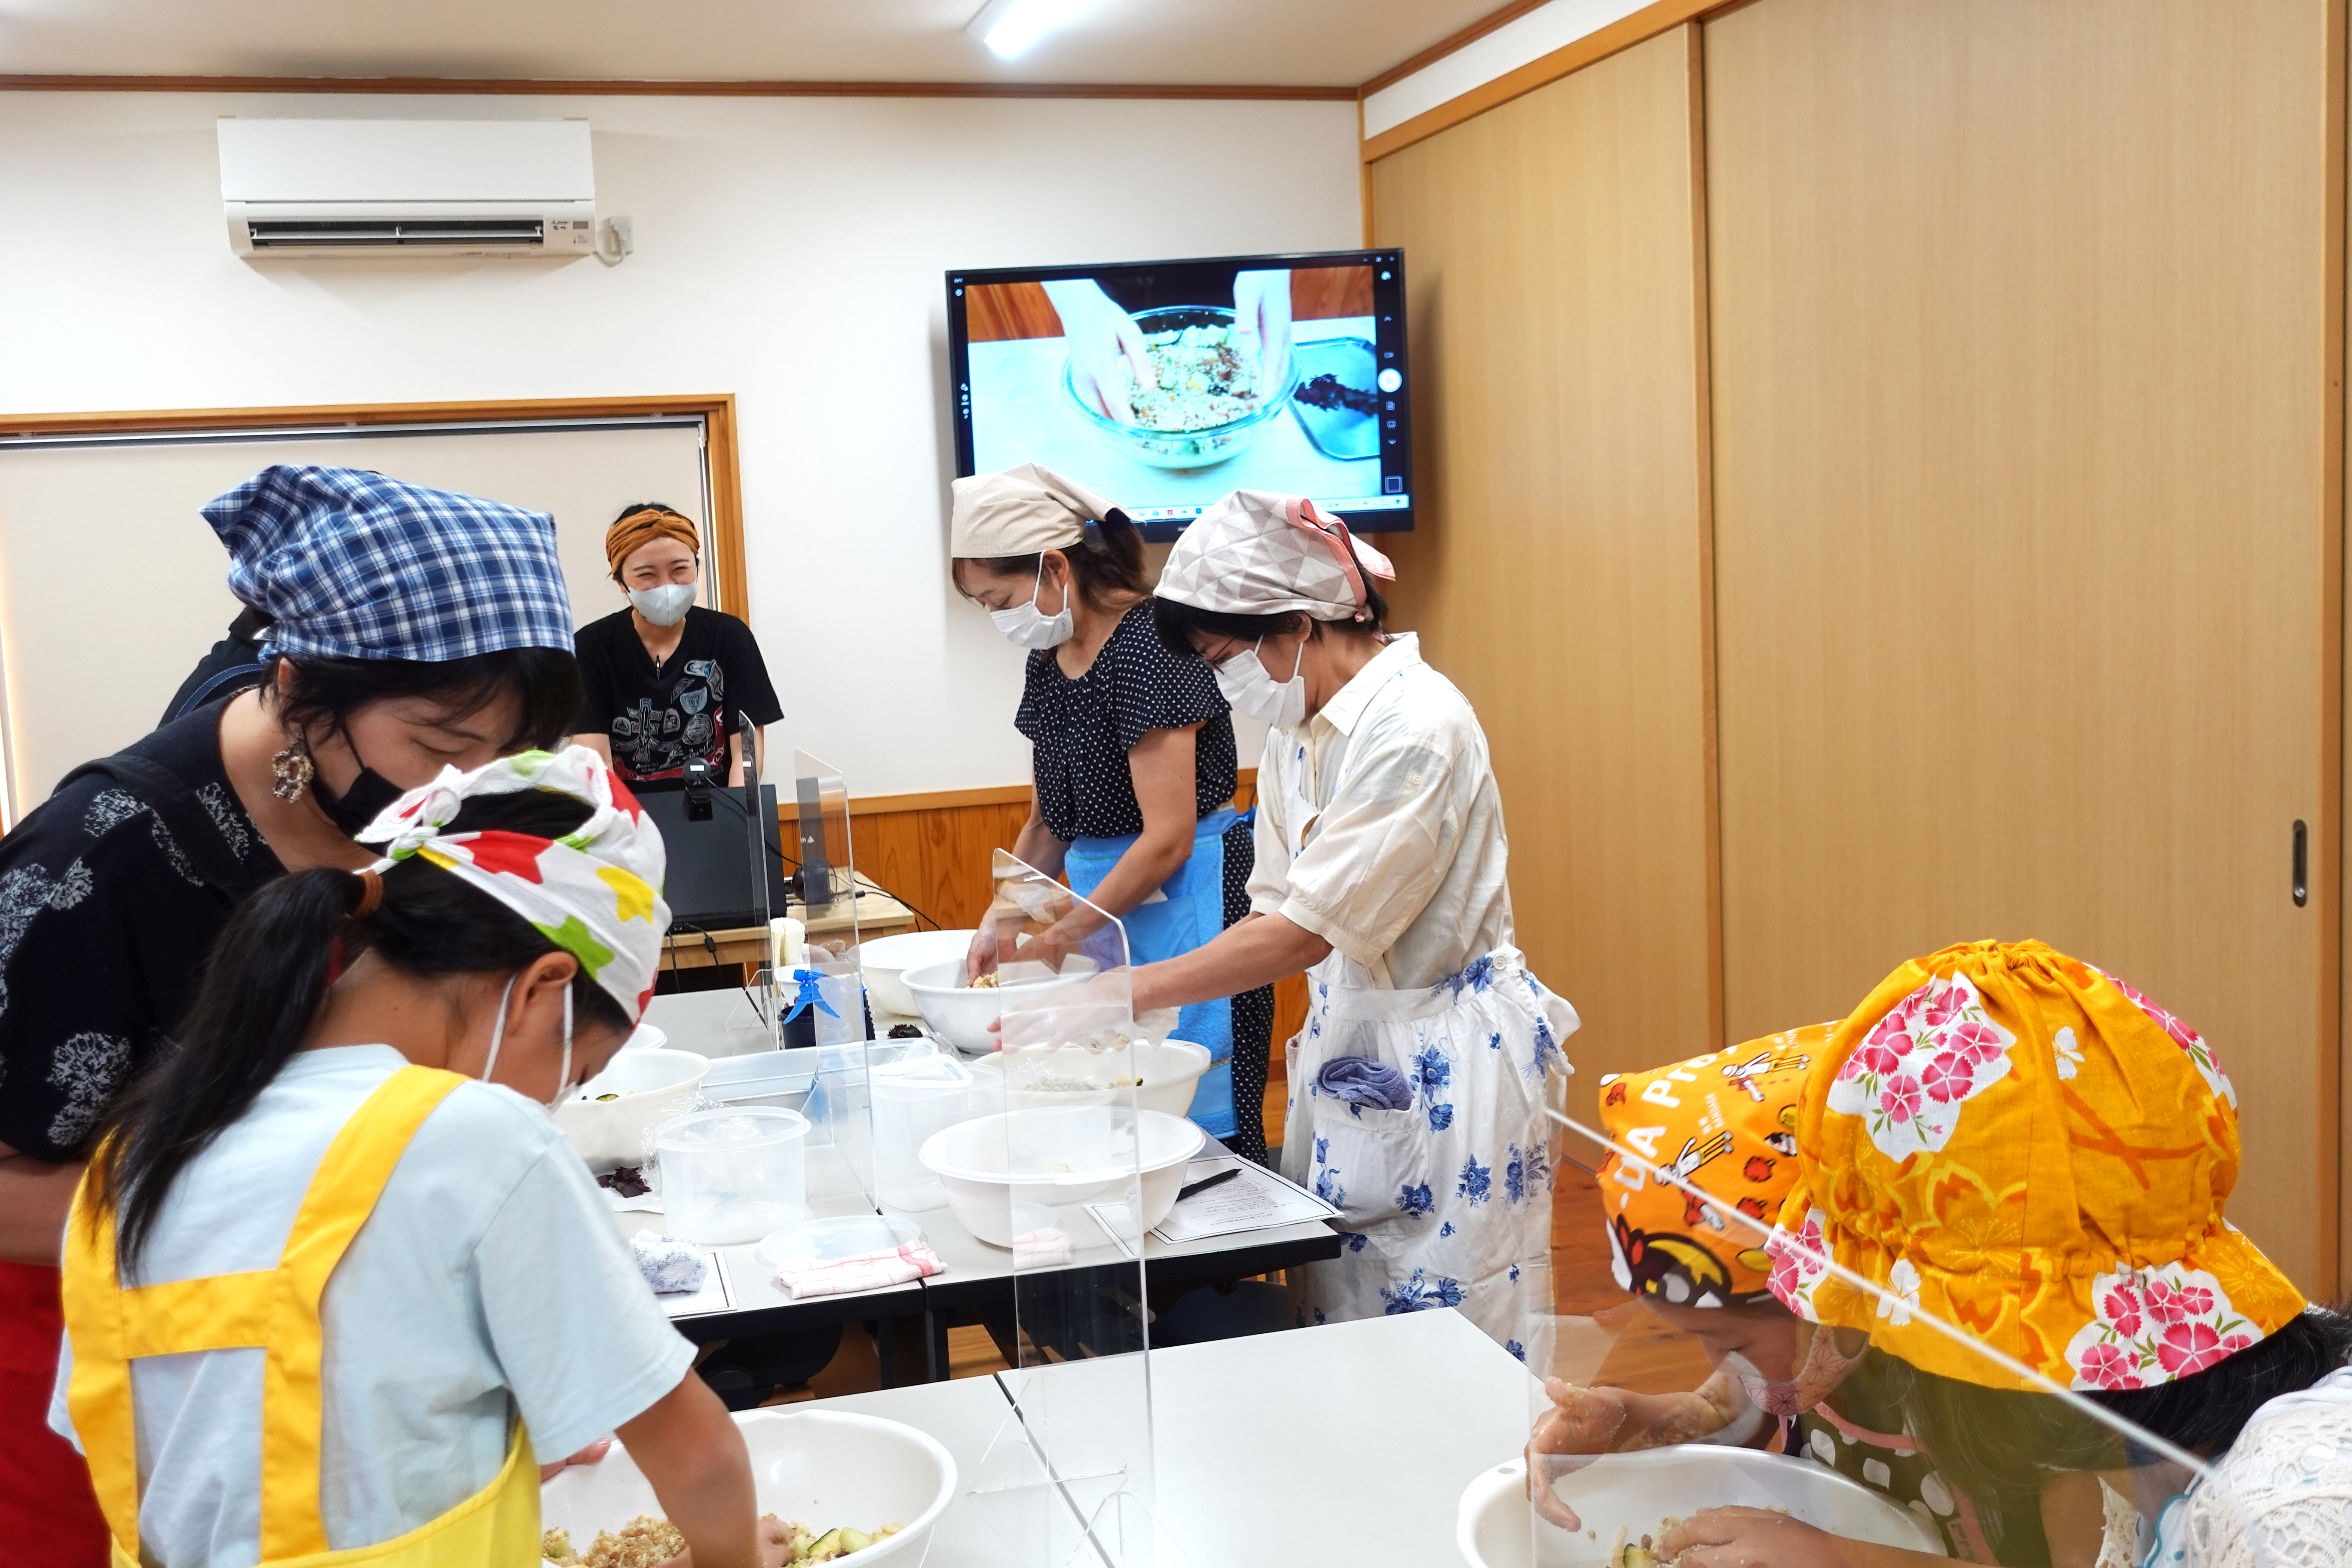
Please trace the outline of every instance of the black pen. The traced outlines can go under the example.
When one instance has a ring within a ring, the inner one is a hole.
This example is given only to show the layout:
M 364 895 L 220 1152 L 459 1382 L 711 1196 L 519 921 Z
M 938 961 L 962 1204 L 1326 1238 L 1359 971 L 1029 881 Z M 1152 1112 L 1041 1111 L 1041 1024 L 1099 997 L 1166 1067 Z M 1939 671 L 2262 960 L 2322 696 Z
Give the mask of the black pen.
M 1180 1203 L 1213 1187 L 1238 1177 L 1244 1173 L 1241 1167 L 1236 1166 L 1181 1188 L 1176 1201 Z

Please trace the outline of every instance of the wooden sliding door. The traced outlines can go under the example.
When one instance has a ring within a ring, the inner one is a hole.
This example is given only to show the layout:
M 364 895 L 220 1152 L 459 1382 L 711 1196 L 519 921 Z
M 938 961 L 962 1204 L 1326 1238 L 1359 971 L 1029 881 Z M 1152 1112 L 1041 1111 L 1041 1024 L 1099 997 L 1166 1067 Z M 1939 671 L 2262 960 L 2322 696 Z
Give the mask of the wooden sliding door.
M 1694 30 L 1683 27 L 1518 99 L 1370 165 L 1377 243 L 1407 250 L 1424 530 L 1398 543 L 1397 624 L 1423 634 L 1424 654 L 1476 704 L 1491 744 L 1507 819 L 1517 935 L 1537 973 L 1580 1009 L 1586 1027 L 1570 1045 L 1585 1108 L 1599 1073 L 1700 1052 L 1715 1039 L 1705 635 L 1705 440 Z
M 2242 1093 L 2246 1156 L 2232 1217 L 2307 1287 L 2332 1288 L 2336 1243 L 2335 914 L 2336 538 L 2331 281 L 2340 289 L 2333 6 L 2306 0 L 1763 0 L 1706 24 L 1705 43 L 1725 1001 L 1733 1037 L 1841 1014 L 1902 959 L 1961 939 L 2040 937 L 2140 984 L 2211 1040 Z M 2295 823 L 2308 824 L 2309 898 L 2298 905 L 2290 877 Z

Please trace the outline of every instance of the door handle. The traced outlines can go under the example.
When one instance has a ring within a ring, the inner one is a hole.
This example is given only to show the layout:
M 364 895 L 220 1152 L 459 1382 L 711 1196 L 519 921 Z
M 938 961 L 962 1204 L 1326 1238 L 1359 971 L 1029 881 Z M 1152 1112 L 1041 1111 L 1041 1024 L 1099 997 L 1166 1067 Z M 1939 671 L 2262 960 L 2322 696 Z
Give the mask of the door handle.
M 2293 825 L 2292 880 L 2291 893 L 2294 903 L 2297 908 L 2305 907 L 2307 900 L 2308 834 L 2305 823 L 2298 819 Z

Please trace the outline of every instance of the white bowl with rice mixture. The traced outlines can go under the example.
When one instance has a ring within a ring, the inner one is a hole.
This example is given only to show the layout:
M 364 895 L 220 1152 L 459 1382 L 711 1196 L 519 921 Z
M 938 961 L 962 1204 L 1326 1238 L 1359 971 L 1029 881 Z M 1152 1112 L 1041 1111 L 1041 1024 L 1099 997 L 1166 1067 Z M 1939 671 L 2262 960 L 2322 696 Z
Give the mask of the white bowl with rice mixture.
M 931 1436 L 904 1424 L 849 1412 L 761 1410 L 736 1414 L 748 1450 L 761 1513 L 807 1525 L 818 1538 L 836 1527 L 873 1533 L 895 1524 L 896 1531 L 843 1560 L 866 1568 L 895 1563 L 908 1568 L 924 1562 L 934 1529 L 956 1493 L 957 1469 L 951 1455 Z M 599 1531 L 619 1531 L 639 1516 L 662 1516 L 650 1484 L 622 1445 L 617 1445 L 594 1465 L 569 1467 L 541 1487 L 542 1528 L 566 1531 L 577 1556 L 587 1559 Z M 660 1559 L 640 1563 L 623 1559 L 608 1568 L 652 1568 Z

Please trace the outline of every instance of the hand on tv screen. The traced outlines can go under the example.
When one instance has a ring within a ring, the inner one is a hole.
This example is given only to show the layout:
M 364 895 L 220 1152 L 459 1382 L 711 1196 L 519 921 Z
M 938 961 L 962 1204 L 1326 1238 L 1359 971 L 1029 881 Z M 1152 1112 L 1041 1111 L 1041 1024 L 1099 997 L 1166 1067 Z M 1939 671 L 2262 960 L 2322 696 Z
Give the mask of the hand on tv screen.
M 1144 335 L 1132 318 L 1108 297 L 1098 284 L 1088 279 L 1045 281 L 1043 287 L 1060 319 L 1071 359 L 1073 385 L 1083 403 L 1123 425 L 1135 422 L 1129 388 L 1150 384 L 1153 375 Z
M 1234 279 L 1235 328 L 1244 364 L 1254 353 L 1260 366 L 1259 392 L 1261 398 L 1271 398 L 1287 383 L 1292 342 L 1291 273 L 1286 269 L 1238 271 Z

